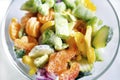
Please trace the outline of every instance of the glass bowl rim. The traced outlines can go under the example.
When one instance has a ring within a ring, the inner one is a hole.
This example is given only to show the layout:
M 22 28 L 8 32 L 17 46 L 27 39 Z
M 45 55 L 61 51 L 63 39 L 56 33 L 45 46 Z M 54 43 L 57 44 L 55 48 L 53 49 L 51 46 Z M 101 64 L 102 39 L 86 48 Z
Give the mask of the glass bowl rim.
M 118 29 L 118 37 L 119 35 L 117 47 L 115 54 L 112 59 L 111 61 L 103 71 L 95 77 L 93 78 L 96 80 L 97 79 L 105 73 L 111 66 L 116 58 L 117 55 L 119 50 L 120 42 L 120 21 L 118 15 L 118 14 L 111 1 L 109 0 L 107 0 L 107 1 L 111 7 L 115 15 L 117 20 L 117 23 L 118 27 L 117 25 Z M 29 75 L 24 72 L 16 63 L 13 59 L 11 54 L 7 53 L 5 49 L 4 52 L 5 50 L 5 52 L 8 56 L 10 61 L 12 64 L 17 70 L 18 71 L 21 73 L 22 73 L 23 76 L 31 80 L 32 80 Z M 11 1 L 8 7 L 3 20 L 2 22 L 3 23 L 1 24 L 5 23 L 7 16 L 11 7 L 14 2 L 14 0 L 11 0 Z M 3 44 L 7 41 L 2 40 L 2 44 L 3 48 L 4 49 L 8 46 L 6 45 L 5 47 Z M 1 36 L 5 37 L 4 36 L 4 30 L 3 25 L 2 26 L 3 29 L 0 30 L 3 30 L 1 34 Z

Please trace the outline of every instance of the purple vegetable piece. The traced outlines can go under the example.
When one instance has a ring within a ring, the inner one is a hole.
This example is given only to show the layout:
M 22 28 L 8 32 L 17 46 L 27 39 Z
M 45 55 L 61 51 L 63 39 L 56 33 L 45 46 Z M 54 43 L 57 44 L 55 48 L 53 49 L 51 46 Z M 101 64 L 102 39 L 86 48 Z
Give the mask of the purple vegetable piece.
M 57 0 L 57 3 L 61 2 L 63 0 Z
M 36 80 L 55 80 L 56 79 L 56 75 L 48 72 L 44 69 L 40 69 L 37 71 Z

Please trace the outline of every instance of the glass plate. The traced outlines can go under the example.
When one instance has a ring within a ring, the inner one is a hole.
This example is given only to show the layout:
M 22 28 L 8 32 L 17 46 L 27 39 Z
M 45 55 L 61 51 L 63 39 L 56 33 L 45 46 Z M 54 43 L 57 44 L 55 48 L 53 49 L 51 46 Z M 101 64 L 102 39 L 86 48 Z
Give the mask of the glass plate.
M 92 75 L 88 76 L 85 77 L 80 79 L 81 80 L 96 80 L 98 78 L 110 67 L 117 55 L 119 46 L 120 38 L 120 30 L 119 19 L 118 12 L 119 14 L 118 7 L 118 3 L 120 2 L 113 0 L 99 0 L 101 1 L 96 0 L 92 0 L 95 4 L 97 7 L 97 11 L 96 13 L 99 18 L 103 20 L 104 24 L 108 25 L 109 26 L 113 29 L 113 36 L 112 40 L 108 43 L 107 47 L 103 49 L 101 49 L 104 60 L 105 61 L 101 62 L 95 63 L 94 69 L 92 71 Z M 21 72 L 25 76 L 29 79 L 32 80 L 36 78 L 33 76 L 29 76 L 28 73 L 28 68 L 18 59 L 17 59 L 15 54 L 13 50 L 13 43 L 10 38 L 8 32 L 8 28 L 11 18 L 15 17 L 19 19 L 20 21 L 21 17 L 25 14 L 25 12 L 20 10 L 20 6 L 26 1 L 24 0 L 14 0 L 10 5 L 10 6 L 8 10 L 4 21 L 3 22 L 1 30 L 0 30 L 2 33 L 1 38 L 2 36 L 2 43 L 4 44 L 2 44 L 4 48 L 4 50 L 9 57 L 10 62 L 14 65 L 13 66 L 17 68 L 17 70 Z

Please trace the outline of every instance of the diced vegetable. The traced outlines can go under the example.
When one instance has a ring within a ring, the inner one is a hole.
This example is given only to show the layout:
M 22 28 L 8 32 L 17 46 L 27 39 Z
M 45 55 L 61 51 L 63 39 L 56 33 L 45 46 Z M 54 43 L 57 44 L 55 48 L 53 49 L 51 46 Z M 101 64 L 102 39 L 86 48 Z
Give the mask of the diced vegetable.
M 46 2 L 49 6 L 49 8 L 53 7 L 55 3 L 55 0 L 46 0 L 45 4 Z
M 41 0 L 42 3 L 45 3 L 47 1 L 45 0 Z
M 22 38 L 23 36 L 27 36 L 26 35 L 24 27 L 22 27 L 19 32 L 18 34 L 19 38 Z
M 93 37 L 92 45 L 96 48 L 102 48 L 106 46 L 107 44 L 108 37 L 109 35 L 110 27 L 109 27 L 105 25 L 106 26 L 101 27 L 96 33 L 94 39 Z M 102 35 L 102 36 L 101 37 L 101 35 Z M 111 37 L 112 37 L 112 36 L 111 35 Z
M 85 38 L 87 49 L 87 58 L 89 63 L 94 63 L 96 58 L 94 48 L 92 48 L 91 43 L 92 36 L 91 38 L 92 34 L 92 27 L 91 26 L 87 26 L 86 35 L 85 33 Z
M 54 35 L 54 32 L 51 30 L 47 29 L 47 31 L 46 29 L 42 35 L 42 44 L 50 44 L 48 45 L 53 46 L 53 39 L 50 38 Z
M 41 26 L 40 31 L 42 33 L 47 29 L 53 26 L 54 26 L 55 22 L 54 24 L 54 21 L 49 21 L 47 22 Z
M 96 11 L 96 6 L 90 1 L 92 0 L 85 0 L 85 6 L 92 11 Z
M 63 0 L 63 1 L 67 6 L 69 8 L 74 9 L 76 7 L 75 2 L 75 0 L 70 0 L 72 1 L 68 0 Z
M 56 3 L 54 7 L 55 12 L 62 12 L 66 10 L 66 6 L 64 2 L 59 2 L 61 3 Z
M 55 30 L 56 36 L 57 34 L 60 38 L 65 39 L 69 36 L 69 32 L 68 23 L 67 19 L 63 16 L 61 16 L 63 15 L 59 13 L 55 13 Z
M 93 66 L 93 64 L 90 64 L 87 60 L 83 59 L 80 61 L 79 60 L 80 66 L 80 71 L 83 72 L 90 72 L 92 70 Z
M 29 65 L 29 66 L 33 66 L 34 65 L 33 62 L 34 61 L 30 56 L 26 55 L 24 57 L 23 55 L 22 61 L 23 63 Z
M 90 20 L 91 19 L 95 16 L 93 12 L 92 12 L 84 6 L 82 5 L 80 5 L 76 7 L 73 11 L 74 16 L 75 16 L 80 19 L 86 20 Z
M 56 80 L 56 76 L 57 77 L 54 73 L 49 73 L 46 69 L 42 68 L 40 69 L 38 69 L 36 77 L 36 80 Z
M 48 29 L 49 30 L 44 31 L 44 33 L 42 35 L 42 42 L 43 44 L 47 44 L 54 47 L 56 51 L 57 50 L 61 50 L 67 48 L 69 46 L 67 44 L 63 43 L 61 38 L 56 35 L 55 35 L 53 31 Z
M 33 75 L 36 74 L 36 80 L 76 80 L 84 76 L 92 75 L 91 74 L 91 72 L 93 68 L 95 61 L 102 61 L 103 59 L 101 54 L 102 52 L 97 48 L 102 48 L 106 46 L 107 44 L 111 39 L 113 35 L 113 31 L 107 25 L 102 26 L 99 30 L 99 26 L 103 25 L 102 24 L 102 20 L 101 20 L 95 15 L 96 7 L 92 2 L 91 0 L 28 0 L 21 6 L 21 10 L 29 11 L 26 15 L 22 17 L 20 25 L 16 18 L 12 18 L 12 20 L 9 26 L 9 33 L 11 38 L 14 42 L 14 49 L 17 58 L 22 58 L 22 62 L 26 65 L 28 66 L 29 71 L 29 75 Z
M 24 10 L 29 11 L 34 13 L 38 12 L 42 14 L 43 15 L 48 15 L 49 11 L 50 8 L 53 7 L 54 3 L 55 5 L 55 1 L 53 0 L 46 0 L 45 3 L 42 4 L 42 2 L 44 2 L 43 0 L 41 3 L 41 0 L 29 0 L 27 1 L 21 6 L 21 10 Z
M 40 13 L 44 16 L 48 15 L 49 13 L 49 5 L 45 3 L 46 4 L 42 4 L 41 6 L 38 7 L 39 14 Z
M 46 63 L 47 63 L 48 59 L 48 55 L 46 54 L 42 56 L 35 59 L 34 62 L 35 65 L 40 68 L 43 68 Z
M 38 5 L 39 7 L 42 3 L 41 4 L 41 0 L 30 0 L 26 1 L 21 7 L 21 10 L 26 10 L 34 13 L 38 11 Z
M 54 48 L 57 50 L 62 50 L 67 48 L 69 46 L 67 44 L 62 42 L 61 38 L 56 36 L 51 37 L 54 39 Z
M 92 36 L 93 38 L 95 34 L 96 34 L 98 26 L 102 25 L 103 21 L 102 23 L 102 20 L 95 16 L 96 17 L 94 17 L 87 22 L 87 25 L 92 26 Z
M 91 42 L 92 36 L 91 38 L 92 34 L 92 27 L 91 26 L 87 26 L 86 34 L 85 35 L 85 39 L 88 47 L 91 47 Z
M 48 55 L 55 52 L 54 51 L 49 45 L 39 45 L 37 46 L 36 46 L 30 51 L 29 56 L 34 58 L 42 56 L 46 54 Z
M 65 16 L 66 18 L 69 22 L 73 22 L 74 21 L 75 23 L 76 19 L 74 16 L 75 15 L 73 15 L 69 12 L 64 12 L 63 14 L 64 18 Z
M 96 61 L 96 57 L 94 49 L 95 48 L 89 47 L 87 49 L 87 56 L 88 62 L 92 64 L 93 63 Z
M 71 34 L 74 27 L 76 23 L 77 22 L 70 22 L 69 24 L 68 22 L 69 32 Z
M 85 0 L 75 0 L 75 2 L 76 6 L 83 5 L 85 5 Z
M 34 64 L 33 62 L 35 61 L 30 57 L 31 56 L 26 55 L 24 57 L 23 55 L 22 61 L 23 63 L 29 66 L 30 70 L 29 71 L 29 75 L 33 75 L 34 74 L 37 72 L 37 68 Z
M 90 20 L 88 21 L 87 25 L 92 25 L 90 26 L 96 27 L 100 25 L 102 25 L 103 21 L 102 23 L 102 20 L 101 20 L 97 17 L 96 16 L 94 17 Z
M 26 53 L 27 52 L 23 49 L 18 48 L 15 46 L 14 45 L 14 50 L 16 54 L 17 58 L 22 58 Z
M 32 75 L 36 74 L 37 70 L 37 67 L 30 67 L 29 74 L 29 75 L 33 76 Z
M 87 48 L 85 38 L 83 34 L 79 32 L 75 32 L 75 36 L 74 34 L 76 44 L 77 44 L 78 49 L 84 57 L 85 55 L 86 57 L 86 52 L 87 54 L 86 50 Z
M 53 9 L 50 9 L 49 12 L 49 14 L 45 16 L 39 13 L 38 12 L 37 17 L 39 21 L 39 22 L 43 24 L 49 21 L 53 21 L 54 17 L 54 13 Z
M 46 0 L 44 4 L 40 5 L 38 8 L 38 12 L 42 14 L 43 16 L 47 16 L 49 13 L 49 8 L 50 10 L 51 6 L 52 8 L 55 3 L 55 1 L 53 0 Z
M 95 49 L 96 61 L 103 61 L 103 58 L 102 53 L 99 49 Z

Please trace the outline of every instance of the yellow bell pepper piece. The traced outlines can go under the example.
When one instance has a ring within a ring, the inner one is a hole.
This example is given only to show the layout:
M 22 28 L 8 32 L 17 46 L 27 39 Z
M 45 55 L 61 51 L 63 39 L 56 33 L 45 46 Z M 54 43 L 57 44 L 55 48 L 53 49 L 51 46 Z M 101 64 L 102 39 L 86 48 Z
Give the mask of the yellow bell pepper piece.
M 34 61 L 30 56 L 26 55 L 24 57 L 23 55 L 22 61 L 23 63 L 28 65 L 30 68 L 29 73 L 30 75 L 34 75 L 37 71 L 37 67 L 34 65 Z
M 87 58 L 89 63 L 91 64 L 95 62 L 96 58 L 95 52 L 94 49 L 95 48 L 89 47 L 87 49 Z
M 86 56 L 86 47 L 87 49 L 85 39 L 84 35 L 80 32 L 75 32 L 74 36 L 75 40 L 76 43 L 79 51 L 80 51 L 83 56 Z
M 29 71 L 29 75 L 33 75 L 37 72 L 37 68 L 35 67 L 31 67 Z
M 92 11 L 96 11 L 96 6 L 90 1 L 92 0 L 85 0 L 85 6 Z
M 47 22 L 41 26 L 40 31 L 42 33 L 47 29 L 53 26 L 55 23 L 54 21 L 49 21 Z
M 85 39 L 88 46 L 89 48 L 91 46 L 91 42 L 92 32 L 92 27 L 91 26 L 87 26 L 87 29 L 85 35 Z
M 87 58 L 89 63 L 94 63 L 96 58 L 94 48 L 92 48 L 91 43 L 92 29 L 92 27 L 91 26 L 87 26 L 86 34 L 85 35 L 85 39 L 87 46 Z

